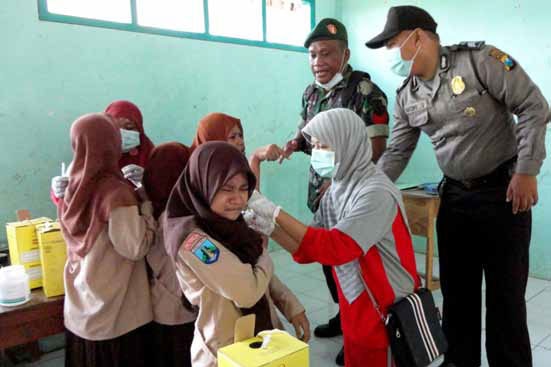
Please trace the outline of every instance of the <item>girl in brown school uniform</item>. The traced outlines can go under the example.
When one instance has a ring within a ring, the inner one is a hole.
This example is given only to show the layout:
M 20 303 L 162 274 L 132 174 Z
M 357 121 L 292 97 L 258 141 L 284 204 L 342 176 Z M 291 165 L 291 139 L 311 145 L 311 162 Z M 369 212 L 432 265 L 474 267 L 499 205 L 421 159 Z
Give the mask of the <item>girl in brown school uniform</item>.
M 151 349 L 154 353 L 155 367 L 191 367 L 190 349 L 194 331 L 194 322 L 197 316 L 197 312 L 183 295 L 176 277 L 173 261 L 167 254 L 164 246 L 163 225 L 165 221 L 165 216 L 164 212 L 168 198 L 173 187 L 188 161 L 191 152 L 189 148 L 182 144 L 175 142 L 167 142 L 154 148 L 145 169 L 143 180 L 144 187 L 153 204 L 154 216 L 158 221 L 158 228 L 155 241 L 146 258 L 149 274 L 153 311 L 152 340 Z
M 197 147 L 168 199 L 164 229 L 166 250 L 176 264 L 176 275 L 186 298 L 199 309 L 191 351 L 193 366 L 216 367 L 217 361 L 216 354 L 218 349 L 233 343 L 235 321 L 243 315 L 254 313 L 256 317 L 256 331 L 282 327 L 274 306 L 278 307 L 293 325 L 304 340 L 309 339 L 309 326 L 303 308 L 295 297 L 273 273 L 273 265 L 262 238 L 259 234 L 248 228 L 241 214 L 256 184 L 256 180 L 243 154 L 228 143 L 220 142 L 210 142 Z
M 146 366 L 146 360 L 148 324 L 152 319 L 152 310 L 144 257 L 154 239 L 156 226 L 150 201 L 140 202 L 132 188 L 127 184 L 118 166 L 121 155 L 121 137 L 119 131 L 106 114 L 91 114 L 80 117 L 73 123 L 70 134 L 73 151 L 73 164 L 65 197 L 58 204 L 58 214 L 68 250 L 68 257 L 64 273 L 66 291 L 64 309 L 64 321 L 67 331 L 66 366 L 116 366 Z

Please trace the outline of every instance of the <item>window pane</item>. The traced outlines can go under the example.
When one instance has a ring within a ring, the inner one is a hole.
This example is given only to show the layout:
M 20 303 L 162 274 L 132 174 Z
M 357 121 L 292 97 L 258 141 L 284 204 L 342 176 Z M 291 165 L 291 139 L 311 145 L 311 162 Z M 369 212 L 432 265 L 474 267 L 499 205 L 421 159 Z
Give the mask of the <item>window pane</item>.
M 292 0 L 266 0 L 266 36 L 268 42 L 278 43 L 302 46 L 307 36 L 311 29 L 311 5 L 307 2 Z
M 262 19 L 262 0 L 209 0 L 209 33 L 215 35 L 254 40 L 263 40 Z
M 48 0 L 47 3 L 48 11 L 52 13 L 74 16 L 86 18 L 110 21 L 125 23 L 131 23 L 131 13 L 130 0 Z
M 205 32 L 204 21 L 204 13 L 203 0 L 137 0 L 137 20 L 139 25 L 181 31 L 200 33 Z

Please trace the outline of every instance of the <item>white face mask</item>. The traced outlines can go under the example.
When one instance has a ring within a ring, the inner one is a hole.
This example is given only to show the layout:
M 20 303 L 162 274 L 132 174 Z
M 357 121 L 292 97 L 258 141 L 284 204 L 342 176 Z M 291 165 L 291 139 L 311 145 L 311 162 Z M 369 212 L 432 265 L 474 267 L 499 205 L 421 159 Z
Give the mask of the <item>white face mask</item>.
M 346 55 L 344 52 L 342 61 L 338 72 L 333 76 L 331 80 L 330 80 L 326 83 L 322 83 L 315 79 L 315 83 L 322 88 L 327 91 L 333 88 L 334 87 L 343 80 L 342 70 L 345 66 L 344 63 Z
M 140 133 L 135 131 L 123 129 L 120 129 L 122 144 L 122 153 L 126 153 L 140 145 Z
M 419 47 L 411 60 L 404 60 L 401 55 L 401 50 L 403 47 L 412 36 L 416 32 L 412 32 L 404 41 L 400 46 L 392 49 L 390 51 L 389 57 L 387 61 L 388 65 L 392 72 L 399 76 L 404 77 L 408 77 L 412 71 L 414 61 L 422 47 Z
M 335 157 L 335 152 L 332 151 L 313 148 L 311 155 L 311 165 L 314 170 L 322 177 L 327 178 L 332 178 L 336 172 Z

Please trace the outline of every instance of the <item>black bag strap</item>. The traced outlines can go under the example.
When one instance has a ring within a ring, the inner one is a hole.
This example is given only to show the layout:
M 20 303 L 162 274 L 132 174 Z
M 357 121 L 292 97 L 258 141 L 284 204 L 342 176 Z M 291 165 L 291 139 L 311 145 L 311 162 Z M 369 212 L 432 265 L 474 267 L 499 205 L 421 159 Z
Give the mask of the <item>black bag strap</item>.
M 387 317 L 385 317 L 381 310 L 379 305 L 367 284 L 364 279 L 362 275 L 360 275 L 361 278 L 367 293 L 370 298 L 371 302 L 373 303 L 374 307 L 382 322 L 386 325 L 387 323 Z
M 384 316 L 381 310 L 379 305 L 363 277 L 363 273 L 362 275 L 360 271 L 360 277 L 362 281 L 370 299 L 373 304 L 376 311 L 386 328 L 386 326 L 388 319 L 388 318 Z M 393 363 L 392 352 L 389 344 L 387 351 L 387 367 L 392 367 Z

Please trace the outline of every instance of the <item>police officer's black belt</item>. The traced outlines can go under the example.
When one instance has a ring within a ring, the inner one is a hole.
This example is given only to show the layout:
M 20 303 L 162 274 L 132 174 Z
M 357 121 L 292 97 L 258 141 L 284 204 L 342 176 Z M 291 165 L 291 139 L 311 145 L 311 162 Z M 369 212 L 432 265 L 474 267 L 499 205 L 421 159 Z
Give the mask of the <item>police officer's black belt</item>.
M 503 163 L 497 168 L 493 171 L 487 175 L 479 177 L 474 179 L 464 180 L 456 180 L 449 177 L 445 176 L 446 183 L 462 187 L 464 189 L 470 190 L 493 186 L 499 184 L 507 184 L 513 172 L 513 169 L 517 160 L 517 156 L 516 156 Z

